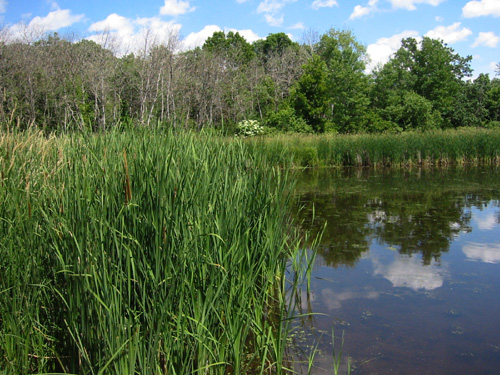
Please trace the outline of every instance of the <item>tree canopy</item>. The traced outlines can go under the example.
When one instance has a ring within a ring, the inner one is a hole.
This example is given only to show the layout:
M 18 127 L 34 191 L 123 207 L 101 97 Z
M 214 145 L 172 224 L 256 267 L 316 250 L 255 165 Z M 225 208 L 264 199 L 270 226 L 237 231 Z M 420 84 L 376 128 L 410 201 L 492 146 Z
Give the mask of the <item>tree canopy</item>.
M 125 122 L 149 125 L 159 122 L 167 126 L 193 128 L 213 127 L 229 132 L 242 120 L 257 120 L 270 131 L 331 132 L 344 133 L 417 130 L 466 126 L 485 127 L 500 127 L 500 79 L 483 74 L 471 79 L 470 56 L 462 57 L 442 41 L 426 37 L 402 39 L 400 47 L 387 63 L 374 72 L 366 72 L 368 57 L 366 47 L 359 42 L 351 31 L 332 29 L 320 36 L 309 37 L 300 45 L 283 32 L 275 33 L 250 44 L 239 32 L 218 31 L 208 38 L 201 48 L 180 52 L 175 49 L 175 43 L 151 44 L 140 53 L 118 56 L 96 42 L 84 39 L 73 43 L 54 33 L 28 43 L 3 41 L 0 45 L 0 122 L 25 126 L 36 124 L 49 130 L 90 128 L 103 129 Z M 500 62 L 496 71 L 500 75 Z
M 436 126 L 447 127 L 454 125 L 453 120 L 453 113 L 457 105 L 457 99 L 463 87 L 464 78 L 471 76 L 470 62 L 472 58 L 469 56 L 464 58 L 455 53 L 452 49 L 441 41 L 424 37 L 420 43 L 414 38 L 403 39 L 401 48 L 395 54 L 391 60 L 387 63 L 375 74 L 374 97 L 376 97 L 376 106 L 386 109 L 385 114 L 388 119 L 393 120 L 392 115 L 394 107 L 401 106 L 401 99 L 413 92 L 413 98 L 416 94 L 425 100 L 418 100 L 424 107 L 429 103 L 435 112 L 434 121 L 437 121 Z

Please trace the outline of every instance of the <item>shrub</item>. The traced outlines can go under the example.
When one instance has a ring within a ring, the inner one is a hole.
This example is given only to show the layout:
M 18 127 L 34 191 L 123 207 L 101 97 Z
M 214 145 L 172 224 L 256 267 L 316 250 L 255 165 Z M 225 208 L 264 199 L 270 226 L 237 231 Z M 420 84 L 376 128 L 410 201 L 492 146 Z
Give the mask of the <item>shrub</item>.
M 500 121 L 491 121 L 485 125 L 486 128 L 491 129 L 500 129 Z
M 254 120 L 243 120 L 236 125 L 236 136 L 249 137 L 259 135 L 264 133 L 264 128 L 260 125 L 258 121 Z
M 285 107 L 276 112 L 271 114 L 266 120 L 266 124 L 268 127 L 278 129 L 285 132 L 313 133 L 312 127 L 301 117 L 297 116 L 293 108 L 289 107 Z

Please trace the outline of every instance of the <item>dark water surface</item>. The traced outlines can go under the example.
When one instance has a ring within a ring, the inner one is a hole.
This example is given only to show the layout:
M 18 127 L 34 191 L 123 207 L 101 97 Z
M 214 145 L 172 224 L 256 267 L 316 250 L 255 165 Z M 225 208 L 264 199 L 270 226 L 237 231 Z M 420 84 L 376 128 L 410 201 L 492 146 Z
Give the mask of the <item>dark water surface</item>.
M 331 335 L 333 326 L 335 330 L 335 346 L 340 349 L 341 337 L 344 332 L 343 357 L 351 357 L 351 374 L 500 374 L 500 168 L 462 169 L 394 171 L 372 170 L 318 170 L 302 172 L 296 190 L 298 205 L 303 209 L 295 214 L 303 229 L 318 233 L 327 224 L 312 273 L 310 293 L 304 287 L 299 297 L 300 312 L 317 314 L 300 319 L 294 342 L 298 349 L 305 352 L 321 338 L 312 374 L 333 374 Z M 344 374 L 347 362 L 343 360 L 341 368 Z

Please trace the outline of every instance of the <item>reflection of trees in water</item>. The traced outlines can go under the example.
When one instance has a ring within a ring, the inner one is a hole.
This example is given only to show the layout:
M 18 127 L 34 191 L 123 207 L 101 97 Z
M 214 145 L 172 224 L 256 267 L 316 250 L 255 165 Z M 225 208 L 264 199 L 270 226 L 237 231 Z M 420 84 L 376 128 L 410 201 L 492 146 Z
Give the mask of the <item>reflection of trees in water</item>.
M 380 244 L 384 243 L 396 248 L 403 254 L 422 254 L 423 263 L 427 265 L 434 260 L 439 261 L 442 253 L 448 251 L 452 239 L 460 232 L 470 231 L 471 207 L 482 209 L 492 201 L 499 205 L 498 173 L 485 173 L 480 169 L 467 171 L 459 170 L 419 171 L 415 173 L 404 171 L 378 173 L 374 171 L 349 172 L 335 171 L 331 173 L 325 171 L 306 176 L 307 184 L 298 184 L 299 205 L 304 208 L 295 215 L 303 230 L 310 230 L 313 237 L 322 231 L 326 220 L 327 226 L 319 247 L 319 252 L 329 266 L 354 266 L 363 253 L 368 250 L 371 239 L 375 238 Z M 321 173 L 328 173 L 324 177 Z
M 382 206 L 385 216 L 390 218 L 374 228 L 374 235 L 380 243 L 386 243 L 399 249 L 400 253 L 411 255 L 417 253 L 421 253 L 424 264 L 429 265 L 433 259 L 439 261 L 442 252 L 448 252 L 450 242 L 456 235 L 463 231 L 469 230 L 470 214 L 463 211 L 463 199 L 456 198 L 451 202 L 447 192 L 435 194 L 410 194 L 397 199 L 393 197 L 387 197 Z
M 361 201 L 363 197 L 356 194 L 339 197 L 334 195 L 310 194 L 303 194 L 300 199 L 300 205 L 305 207 L 298 214 L 298 221 L 302 223 L 302 228 L 311 232 L 311 238 L 315 238 L 324 230 L 319 247 L 319 252 L 324 259 L 327 265 L 334 266 L 345 265 L 350 266 L 354 266 L 359 258 L 361 253 L 368 250 L 369 245 L 367 238 L 371 234 L 371 229 L 366 226 L 366 213 L 356 208 L 362 206 Z M 314 203 L 314 209 L 311 207 Z M 325 229 L 325 221 L 327 225 Z

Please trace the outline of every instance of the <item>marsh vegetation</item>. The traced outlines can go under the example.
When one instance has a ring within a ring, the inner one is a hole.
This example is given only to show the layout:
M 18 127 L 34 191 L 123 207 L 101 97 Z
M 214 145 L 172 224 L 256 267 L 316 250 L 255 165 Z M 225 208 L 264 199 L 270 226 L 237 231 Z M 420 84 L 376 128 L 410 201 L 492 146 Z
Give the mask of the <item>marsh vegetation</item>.
M 282 373 L 285 367 L 286 321 L 289 311 L 285 297 L 287 263 L 298 252 L 297 239 L 288 228 L 287 209 L 289 181 L 286 171 L 268 166 L 265 159 L 249 154 L 240 143 L 192 135 L 142 131 L 48 137 L 34 131 L 19 134 L 3 133 L 0 141 L 0 366 L 6 374 L 35 373 L 123 374 L 134 373 Z

